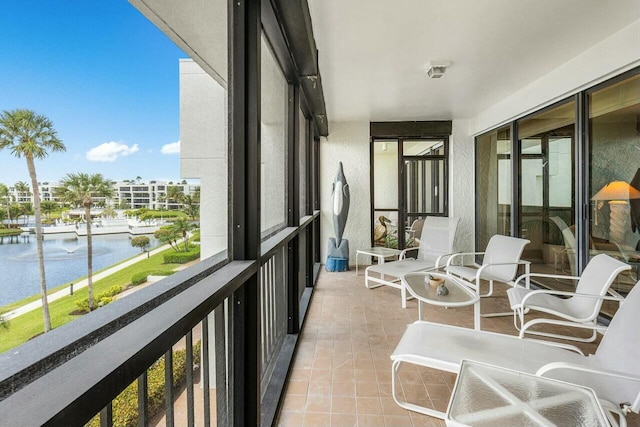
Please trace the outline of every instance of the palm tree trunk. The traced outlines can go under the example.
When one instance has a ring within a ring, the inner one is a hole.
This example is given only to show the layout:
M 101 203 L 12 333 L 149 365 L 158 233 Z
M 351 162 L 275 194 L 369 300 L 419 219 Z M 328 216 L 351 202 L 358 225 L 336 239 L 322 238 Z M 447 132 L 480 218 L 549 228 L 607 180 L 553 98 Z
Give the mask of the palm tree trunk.
M 87 276 L 89 300 L 89 308 L 91 311 L 95 309 L 95 304 L 93 292 L 92 264 L 92 239 L 91 220 L 91 216 L 90 212 L 91 202 L 87 203 L 85 200 L 84 204 L 87 236 Z
M 42 309 L 43 313 L 44 329 L 45 333 L 51 330 L 51 322 L 48 303 L 45 270 L 44 263 L 43 240 L 43 234 L 41 216 L 40 199 L 34 160 L 32 156 L 26 155 L 27 164 L 29 173 L 32 183 L 34 199 L 35 224 L 36 232 L 37 254 L 38 260 L 41 290 Z

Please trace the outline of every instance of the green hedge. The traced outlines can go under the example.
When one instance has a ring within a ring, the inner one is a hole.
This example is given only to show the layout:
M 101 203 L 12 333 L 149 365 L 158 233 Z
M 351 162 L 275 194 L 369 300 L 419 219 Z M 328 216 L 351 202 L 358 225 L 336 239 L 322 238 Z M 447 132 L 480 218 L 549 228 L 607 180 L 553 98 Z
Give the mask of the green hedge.
M 113 427 L 138 427 L 138 381 L 134 381 L 117 397 L 113 401 Z M 151 419 L 164 409 L 165 377 L 164 378 L 165 362 L 165 358 L 163 356 L 147 370 L 148 378 L 148 408 Z M 173 372 L 174 390 L 178 391 L 186 380 L 186 349 L 173 351 Z M 200 364 L 200 358 L 201 342 L 199 341 L 193 345 L 193 362 L 195 367 Z M 86 425 L 89 427 L 100 427 L 99 413 Z
M 114 297 L 123 291 L 122 286 L 114 285 L 104 292 L 99 294 L 93 298 L 96 306 L 99 307 L 106 305 L 113 301 L 113 297 Z M 85 312 L 89 312 L 89 301 L 87 296 L 87 298 L 77 301 L 76 304 L 79 310 Z
M 164 263 L 178 264 L 182 264 L 198 259 L 200 256 L 200 247 L 196 245 L 187 252 L 166 251 L 163 255 Z
M 147 278 L 149 275 L 154 276 L 168 276 L 174 273 L 174 271 L 158 270 L 151 271 L 147 271 L 134 274 L 131 279 L 131 286 L 137 286 L 147 281 Z

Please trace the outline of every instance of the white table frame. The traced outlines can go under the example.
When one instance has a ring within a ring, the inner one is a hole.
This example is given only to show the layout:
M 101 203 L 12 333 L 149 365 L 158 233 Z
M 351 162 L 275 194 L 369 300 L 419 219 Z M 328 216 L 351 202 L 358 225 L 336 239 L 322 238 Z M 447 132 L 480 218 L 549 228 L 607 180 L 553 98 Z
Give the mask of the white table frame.
M 364 255 L 378 258 L 378 264 L 382 264 L 385 262 L 385 258 L 394 256 L 398 256 L 403 252 L 400 250 L 391 248 L 381 247 L 370 247 L 356 250 L 356 270 L 355 275 L 358 276 L 358 270 L 359 266 L 358 261 L 358 255 Z M 382 253 L 383 250 L 386 253 Z
M 460 278 L 444 273 L 440 273 L 433 271 L 424 271 L 426 272 L 408 273 L 402 276 L 402 285 L 408 290 L 409 294 L 418 300 L 418 312 L 419 320 L 422 320 L 422 303 L 449 308 L 460 307 L 474 305 L 474 329 L 481 330 L 480 301 L 480 296 L 476 290 L 474 290 L 472 284 Z M 447 287 L 455 286 L 468 296 L 469 299 L 465 301 L 447 301 L 446 298 L 438 299 L 431 299 L 420 294 L 415 291 L 406 279 L 407 276 L 422 276 L 423 278 L 420 282 L 424 284 L 424 277 L 427 275 L 433 277 L 445 279 L 445 283 Z

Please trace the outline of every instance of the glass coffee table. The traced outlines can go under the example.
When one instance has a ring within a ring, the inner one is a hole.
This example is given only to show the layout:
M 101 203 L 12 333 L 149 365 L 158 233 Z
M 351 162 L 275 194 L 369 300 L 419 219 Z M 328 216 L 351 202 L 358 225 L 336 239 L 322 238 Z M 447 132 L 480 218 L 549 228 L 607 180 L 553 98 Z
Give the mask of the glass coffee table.
M 446 425 L 450 427 L 472 426 L 477 427 L 510 426 L 530 426 L 599 427 L 609 426 L 599 401 L 593 390 L 589 388 L 553 379 L 468 360 L 463 360 L 461 366 L 445 418 Z
M 474 305 L 474 328 L 480 331 L 480 300 L 479 296 L 474 289 L 474 285 L 462 279 L 445 274 L 432 271 L 423 272 L 409 273 L 402 276 L 402 283 L 408 291 L 418 302 L 418 306 L 419 320 L 422 320 L 422 303 L 451 308 Z M 429 278 L 440 278 L 444 279 L 444 283 L 449 292 L 447 295 L 437 295 L 437 286 L 432 286 L 429 282 Z
M 386 258 L 397 256 L 403 251 L 391 248 L 383 247 L 372 247 L 370 248 L 365 248 L 356 250 L 356 277 L 358 274 L 358 255 L 362 255 L 374 257 L 378 257 L 378 264 L 384 263 Z

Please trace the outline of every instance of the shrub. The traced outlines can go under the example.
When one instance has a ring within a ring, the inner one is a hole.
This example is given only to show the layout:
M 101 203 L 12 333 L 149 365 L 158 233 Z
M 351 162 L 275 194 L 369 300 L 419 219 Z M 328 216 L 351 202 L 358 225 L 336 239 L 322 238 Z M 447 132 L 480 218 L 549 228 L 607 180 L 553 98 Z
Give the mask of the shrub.
M 106 305 L 113 301 L 113 297 L 121 293 L 123 289 L 122 286 L 114 285 L 106 291 L 95 296 L 95 304 L 99 307 Z M 79 311 L 86 313 L 90 311 L 88 297 L 81 300 L 76 301 L 76 305 Z
M 190 248 L 188 252 L 166 252 L 163 254 L 164 264 L 182 264 L 198 259 L 200 256 L 200 246 L 195 246 Z
M 132 276 L 131 283 L 132 286 L 137 286 L 147 281 L 147 277 L 151 275 L 152 276 L 168 276 L 174 273 L 174 271 L 160 270 L 154 270 L 152 271 L 148 271 L 137 273 Z
M 137 427 L 138 423 L 138 381 L 134 381 L 117 397 L 113 401 L 113 427 Z M 165 360 L 164 355 L 147 370 L 148 380 L 148 407 L 150 418 L 152 418 L 160 412 L 164 407 L 164 397 L 165 385 L 164 378 Z M 173 351 L 173 372 L 174 390 L 179 390 L 185 382 L 186 378 L 186 349 Z M 193 345 L 193 359 L 194 367 L 200 364 L 200 356 L 201 342 L 199 341 Z M 89 427 L 99 427 L 101 422 L 98 414 L 86 425 Z

